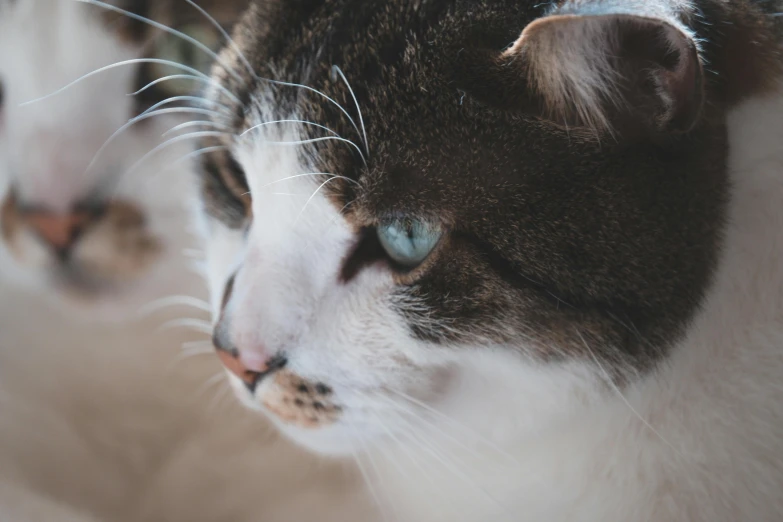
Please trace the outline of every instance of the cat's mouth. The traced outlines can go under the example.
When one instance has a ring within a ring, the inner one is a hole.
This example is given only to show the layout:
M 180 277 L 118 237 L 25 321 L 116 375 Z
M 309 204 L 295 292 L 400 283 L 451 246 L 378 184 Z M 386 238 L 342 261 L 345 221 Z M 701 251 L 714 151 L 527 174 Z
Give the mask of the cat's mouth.
M 146 273 L 160 256 L 163 249 L 160 242 L 148 228 L 143 213 L 133 204 L 116 201 L 96 211 L 84 211 L 62 216 L 27 210 L 16 204 L 14 196 L 10 195 L 4 203 L 2 210 L 2 237 L 11 254 L 22 267 L 49 274 L 48 279 L 67 293 L 83 299 L 115 292 L 125 285 L 133 283 Z

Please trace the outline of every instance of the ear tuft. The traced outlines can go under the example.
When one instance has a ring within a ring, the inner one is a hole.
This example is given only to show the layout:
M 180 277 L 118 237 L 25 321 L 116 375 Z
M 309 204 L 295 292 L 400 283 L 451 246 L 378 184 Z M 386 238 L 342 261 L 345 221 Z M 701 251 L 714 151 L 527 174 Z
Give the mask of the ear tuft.
M 664 132 L 687 132 L 698 122 L 703 102 L 703 73 L 697 46 L 686 30 L 664 20 L 625 14 L 582 15 L 576 14 L 556 15 L 540 18 L 528 25 L 513 46 L 498 55 L 478 52 L 465 53 L 465 58 L 459 66 L 462 72 L 468 71 L 466 91 L 479 97 L 482 101 L 512 109 L 522 109 L 569 128 L 580 127 L 599 133 L 621 132 L 630 126 L 644 125 L 648 130 Z M 484 73 L 483 86 L 478 85 L 478 72 Z
M 623 103 L 620 92 L 620 73 L 609 50 L 618 46 L 612 40 L 617 37 L 599 20 L 571 15 L 549 16 L 536 21 L 528 26 L 514 45 L 504 53 L 506 59 L 527 61 L 527 82 L 530 89 L 534 91 L 541 103 L 544 117 L 569 126 L 584 126 L 596 130 L 607 130 L 612 127 L 607 108 L 621 107 Z

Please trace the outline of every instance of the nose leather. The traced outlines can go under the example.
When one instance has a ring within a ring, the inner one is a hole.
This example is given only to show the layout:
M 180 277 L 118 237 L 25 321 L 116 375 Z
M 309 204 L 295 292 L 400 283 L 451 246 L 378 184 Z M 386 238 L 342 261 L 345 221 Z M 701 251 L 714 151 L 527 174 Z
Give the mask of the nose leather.
M 224 350 L 218 349 L 217 352 L 219 358 L 223 365 L 233 374 L 239 378 L 248 386 L 254 388 L 258 381 L 262 377 L 263 372 L 254 371 L 247 368 L 242 362 L 239 357 L 232 353 Z
M 25 214 L 25 219 L 35 232 L 38 235 L 45 241 L 57 250 L 64 250 L 71 246 L 79 232 L 90 219 L 88 213 L 78 212 L 62 215 L 52 214 L 44 212 L 30 212 Z

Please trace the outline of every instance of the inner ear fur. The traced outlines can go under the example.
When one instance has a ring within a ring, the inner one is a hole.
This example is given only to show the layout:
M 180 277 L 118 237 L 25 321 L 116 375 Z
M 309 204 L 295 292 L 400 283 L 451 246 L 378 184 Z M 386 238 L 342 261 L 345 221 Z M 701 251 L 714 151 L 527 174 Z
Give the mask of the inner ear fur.
M 698 121 L 704 101 L 703 71 L 696 42 L 685 30 L 665 20 L 625 14 L 593 15 L 566 14 L 543 17 L 528 25 L 514 44 L 502 52 L 484 49 L 467 49 L 460 53 L 457 72 L 462 88 L 482 102 L 505 109 L 524 111 L 568 128 L 585 128 L 597 133 L 620 132 L 631 126 L 659 132 L 688 132 Z

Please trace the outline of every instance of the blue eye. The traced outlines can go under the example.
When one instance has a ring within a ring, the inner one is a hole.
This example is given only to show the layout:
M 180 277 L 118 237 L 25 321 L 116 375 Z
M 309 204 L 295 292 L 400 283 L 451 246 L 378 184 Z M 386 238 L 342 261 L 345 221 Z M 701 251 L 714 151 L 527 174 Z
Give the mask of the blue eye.
M 422 263 L 432 251 L 441 239 L 443 233 L 441 228 L 420 220 L 406 220 L 391 222 L 377 227 L 377 234 L 381 244 L 388 255 L 396 262 L 406 267 L 412 268 Z

